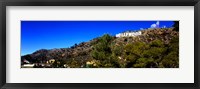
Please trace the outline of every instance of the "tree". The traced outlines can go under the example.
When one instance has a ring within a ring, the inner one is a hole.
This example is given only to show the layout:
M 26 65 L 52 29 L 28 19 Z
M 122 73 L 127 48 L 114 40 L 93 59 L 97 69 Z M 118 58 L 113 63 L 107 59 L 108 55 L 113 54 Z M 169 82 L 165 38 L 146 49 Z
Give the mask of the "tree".
M 167 68 L 178 68 L 179 66 L 179 57 L 176 55 L 179 55 L 175 52 L 171 52 L 166 56 L 165 56 L 161 62 L 161 66 Z
M 135 65 L 136 63 L 139 58 L 143 58 L 143 53 L 144 51 L 149 49 L 149 45 L 143 42 L 134 42 L 136 43 L 128 44 L 125 46 L 125 58 L 127 61 L 126 67 L 133 67 L 134 63 Z
M 111 57 L 112 59 L 111 54 L 112 56 L 111 46 L 110 45 L 113 38 L 113 37 L 108 34 L 106 34 L 104 35 L 103 36 L 99 38 L 98 43 L 95 44 L 92 52 L 91 53 L 92 57 L 97 60 L 98 60 L 102 61 L 100 62 L 106 65 L 103 66 L 108 66 L 111 64 L 107 64 L 111 62 Z
M 154 60 L 153 58 L 140 58 L 135 62 L 137 63 L 133 65 L 134 67 L 139 68 L 150 68 L 154 66 L 155 65 Z
M 178 68 L 179 66 L 179 38 L 177 37 L 176 37 L 172 38 L 172 39 L 168 45 L 168 53 L 167 54 L 160 63 L 161 68 L 162 67 L 169 68 Z

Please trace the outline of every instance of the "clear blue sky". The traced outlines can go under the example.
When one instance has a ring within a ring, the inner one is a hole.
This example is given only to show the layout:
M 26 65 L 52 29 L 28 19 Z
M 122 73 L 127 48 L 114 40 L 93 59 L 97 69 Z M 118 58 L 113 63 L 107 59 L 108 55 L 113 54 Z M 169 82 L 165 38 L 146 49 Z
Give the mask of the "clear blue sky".
M 128 30 L 138 30 L 141 28 L 150 28 L 152 24 L 154 24 L 158 21 L 21 21 L 21 55 L 30 54 L 40 49 L 46 49 L 63 48 L 67 48 L 72 46 L 76 43 L 86 42 L 107 33 L 114 36 L 115 34 Z M 160 27 L 164 26 L 169 27 L 171 27 L 174 23 L 171 21 L 160 21 Z

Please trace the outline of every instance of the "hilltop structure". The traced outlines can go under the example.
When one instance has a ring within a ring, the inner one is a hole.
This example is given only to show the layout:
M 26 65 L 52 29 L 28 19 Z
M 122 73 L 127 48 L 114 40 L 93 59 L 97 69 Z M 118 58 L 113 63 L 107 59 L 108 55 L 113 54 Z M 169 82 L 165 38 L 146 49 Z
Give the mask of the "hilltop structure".
M 122 33 L 116 34 L 116 37 L 134 37 L 140 35 L 142 35 L 142 32 L 140 31 L 127 31 Z M 160 23 L 158 20 L 156 23 L 152 24 L 150 28 L 147 29 L 155 29 L 160 28 Z M 166 28 L 166 26 L 161 27 L 164 28 Z M 139 29 L 143 30 L 145 29 L 141 28 Z
M 156 23 L 151 25 L 151 28 L 159 28 L 160 22 L 158 20 Z
M 126 31 L 128 32 L 124 32 L 122 33 L 116 34 L 116 37 L 134 37 L 142 34 L 142 32 L 140 31 L 134 32 L 136 31 Z

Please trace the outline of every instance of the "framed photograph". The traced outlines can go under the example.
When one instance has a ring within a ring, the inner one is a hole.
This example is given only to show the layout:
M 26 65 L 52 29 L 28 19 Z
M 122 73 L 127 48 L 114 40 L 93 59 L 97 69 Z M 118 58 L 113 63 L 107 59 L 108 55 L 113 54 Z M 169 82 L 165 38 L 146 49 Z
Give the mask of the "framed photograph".
M 151 88 L 166 89 L 199 88 L 199 58 L 198 53 L 199 49 L 198 45 L 199 24 L 199 14 L 200 4 L 198 0 L 117 0 L 113 1 L 99 0 L 15 0 L 0 1 L 0 16 L 0 31 L 1 35 L 0 56 L 1 69 L 0 76 L 0 84 L 2 89 L 11 89 L 51 88 L 55 89 L 68 88 L 110 88 L 147 89 Z

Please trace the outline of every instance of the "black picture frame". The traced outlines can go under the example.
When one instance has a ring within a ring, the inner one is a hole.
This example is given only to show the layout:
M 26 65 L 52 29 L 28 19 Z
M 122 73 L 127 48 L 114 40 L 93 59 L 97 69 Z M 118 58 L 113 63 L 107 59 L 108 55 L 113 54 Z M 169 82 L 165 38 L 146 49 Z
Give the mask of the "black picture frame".
M 200 50 L 198 46 L 200 41 L 199 42 L 200 26 L 200 4 L 199 0 L 0 0 L 0 52 L 0 87 L 3 89 L 55 89 L 84 89 L 89 88 L 93 89 L 94 88 L 99 89 L 103 88 L 108 89 L 106 88 L 117 89 L 168 89 L 194 89 L 192 88 L 198 89 L 199 87 L 199 71 L 200 73 L 199 68 L 200 62 L 199 60 L 200 56 L 198 56 L 199 50 Z M 194 6 L 194 36 L 194 66 L 195 70 L 194 71 L 194 83 L 6 83 L 6 6 Z

